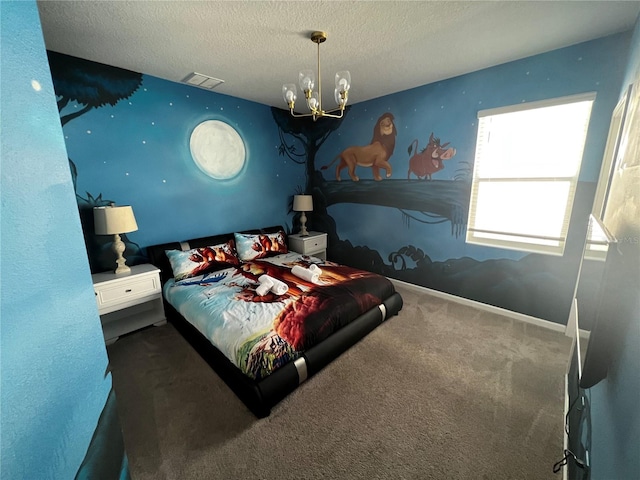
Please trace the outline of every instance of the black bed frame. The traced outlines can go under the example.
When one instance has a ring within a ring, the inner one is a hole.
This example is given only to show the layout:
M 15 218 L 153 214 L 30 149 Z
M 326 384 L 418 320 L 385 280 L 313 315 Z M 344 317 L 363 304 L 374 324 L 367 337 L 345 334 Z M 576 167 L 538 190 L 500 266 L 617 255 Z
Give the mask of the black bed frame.
M 271 408 L 293 391 L 304 381 L 319 371 L 387 319 L 399 312 L 403 304 L 401 296 L 396 291 L 378 306 L 368 311 L 320 343 L 306 351 L 300 358 L 281 367 L 268 376 L 258 381 L 250 378 L 234 365 L 191 324 L 164 299 L 166 317 L 193 347 L 258 418 L 264 418 L 270 414 Z M 187 242 L 190 249 L 223 243 L 233 237 L 233 232 L 181 242 L 166 243 L 147 247 L 147 253 L 151 262 L 161 270 L 162 285 L 173 276 L 165 250 L 177 249 L 181 251 Z M 241 233 L 273 233 L 283 229 L 280 225 L 261 229 L 244 231 Z

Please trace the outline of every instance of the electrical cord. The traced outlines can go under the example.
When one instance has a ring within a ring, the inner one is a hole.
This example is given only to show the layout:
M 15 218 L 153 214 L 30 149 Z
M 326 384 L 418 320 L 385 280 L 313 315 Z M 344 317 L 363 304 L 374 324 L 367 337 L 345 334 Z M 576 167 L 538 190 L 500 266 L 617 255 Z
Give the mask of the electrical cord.
M 582 417 L 578 423 L 576 431 L 581 438 L 583 423 L 587 423 L 587 439 L 585 447 L 585 454 L 588 454 L 588 450 L 590 447 L 590 418 L 584 418 L 584 412 L 589 413 L 589 401 L 586 391 L 581 391 L 570 405 L 565 416 L 565 427 L 564 429 L 569 441 L 569 445 L 572 444 L 571 440 L 572 436 L 569 427 L 569 417 L 579 399 L 582 400 L 582 404 L 578 411 L 583 410 Z M 586 472 L 590 469 L 587 462 L 579 458 L 569 449 L 563 450 L 564 456 L 561 460 L 555 463 L 553 467 L 553 472 L 557 473 L 561 471 L 562 467 L 568 464 L 569 459 L 572 459 L 576 466 Z
M 565 456 L 559 461 L 554 464 L 553 469 L 553 473 L 558 473 L 563 466 L 567 464 L 570 457 L 575 462 L 576 466 L 584 470 L 588 469 L 587 468 L 584 462 L 577 457 L 574 453 L 567 449 L 565 449 L 564 452 Z

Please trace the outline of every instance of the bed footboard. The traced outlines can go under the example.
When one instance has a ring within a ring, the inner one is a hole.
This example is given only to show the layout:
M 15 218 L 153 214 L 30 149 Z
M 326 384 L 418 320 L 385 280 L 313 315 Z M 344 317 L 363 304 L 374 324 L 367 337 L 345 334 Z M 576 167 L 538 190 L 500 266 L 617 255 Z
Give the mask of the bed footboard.
M 321 343 L 313 347 L 303 354 L 298 361 L 285 365 L 266 378 L 256 381 L 246 376 L 217 349 L 192 325 L 188 322 L 169 304 L 165 301 L 165 307 L 168 319 L 182 335 L 233 391 L 254 415 L 259 418 L 267 417 L 273 407 L 293 391 L 303 382 L 318 372 L 372 331 L 388 318 L 397 314 L 402 307 L 402 297 L 396 292 L 381 304 L 362 315 L 349 324 L 333 334 Z
M 393 295 L 379 306 L 372 309 L 362 315 L 335 333 L 319 344 L 313 347 L 304 353 L 308 366 L 309 376 L 315 374 L 348 349 L 376 328 L 385 320 L 391 316 L 396 315 L 402 306 L 402 299 L 398 293 L 394 293 Z

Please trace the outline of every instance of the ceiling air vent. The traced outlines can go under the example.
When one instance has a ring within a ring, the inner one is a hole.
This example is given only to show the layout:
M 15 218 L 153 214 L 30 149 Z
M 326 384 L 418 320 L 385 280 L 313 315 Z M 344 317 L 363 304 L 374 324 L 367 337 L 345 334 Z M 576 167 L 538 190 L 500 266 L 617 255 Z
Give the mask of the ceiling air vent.
M 194 86 L 209 90 L 212 90 L 216 87 L 224 82 L 224 80 L 219 79 L 198 73 L 194 72 L 186 76 L 181 82 Z

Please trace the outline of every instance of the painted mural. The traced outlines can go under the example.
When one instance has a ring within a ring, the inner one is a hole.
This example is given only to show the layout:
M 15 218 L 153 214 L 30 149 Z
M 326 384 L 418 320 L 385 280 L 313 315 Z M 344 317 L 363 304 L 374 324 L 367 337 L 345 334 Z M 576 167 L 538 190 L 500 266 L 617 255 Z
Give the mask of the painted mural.
M 452 158 L 456 153 L 456 149 L 452 147 L 447 148 L 450 142 L 442 144 L 439 138 L 435 137 L 432 132 L 429 138 L 427 146 L 418 153 L 418 139 L 415 139 L 409 146 L 408 151 L 409 155 L 414 152 L 409 161 L 409 167 L 407 179 L 410 179 L 412 173 L 418 178 L 431 180 L 434 173 L 444 169 L 444 161 Z
M 347 107 L 342 119 L 293 118 L 288 112 L 143 75 L 139 84 L 127 76 L 126 87 L 109 96 L 110 102 L 92 100 L 93 107 L 64 124 L 67 148 L 76 170 L 79 205 L 113 201 L 133 205 L 141 229 L 128 236 L 144 249 L 145 245 L 279 223 L 297 232 L 300 220 L 290 207 L 293 193 L 312 193 L 315 211 L 308 214 L 308 228 L 328 233 L 330 257 L 336 261 L 434 289 L 563 324 L 568 315 L 593 188 L 597 179 L 608 123 L 623 60 L 610 52 L 625 48 L 626 37 L 620 34 L 510 63 Z M 466 244 L 465 239 L 478 110 L 596 90 L 597 94 L 575 205 L 575 216 L 564 257 L 551 257 Z M 233 160 L 222 164 L 216 155 L 206 158 L 204 152 L 225 149 Z M 195 132 L 199 125 L 208 129 L 212 142 L 209 148 Z M 83 110 L 91 103 L 81 104 L 72 98 L 63 108 Z M 111 268 L 96 255 L 95 270 Z
M 115 259 L 111 246 L 111 237 L 94 235 L 92 208 L 112 203 L 132 205 L 139 227 L 138 231 L 123 236 L 126 244 L 125 256 L 129 265 L 146 262 L 145 249 L 148 245 L 276 224 L 289 228 L 287 206 L 290 202 L 290 185 L 302 184 L 303 167 L 291 168 L 291 162 L 284 161 L 278 156 L 277 130 L 272 126 L 268 107 L 201 89 L 53 52 L 48 52 L 68 154 L 92 272 L 106 271 L 114 268 Z
M 61 122 L 63 128 L 71 121 L 85 114 L 91 110 L 109 105 L 113 106 L 122 100 L 128 99 L 142 84 L 142 74 L 53 52 L 47 51 Z M 111 249 L 112 241 L 111 236 L 94 235 L 93 207 L 110 205 L 116 203 L 114 199 L 104 199 L 101 192 L 95 193 L 87 192 L 79 193 L 77 189 L 78 170 L 74 161 L 69 157 L 69 163 L 82 223 L 91 271 L 98 272 L 111 269 L 115 263 L 115 255 Z M 127 261 L 132 265 L 142 263 L 145 259 L 138 245 L 130 241 L 124 232 L 120 237 L 125 244 Z
M 205 174 L 217 180 L 227 180 L 236 177 L 241 171 L 245 165 L 246 155 L 245 146 L 241 137 L 233 127 L 220 120 L 207 120 L 197 125 L 190 136 L 190 152 L 195 163 Z
M 392 167 L 388 161 L 394 152 L 397 134 L 397 130 L 393 122 L 394 118 L 391 113 L 386 113 L 380 116 L 373 128 L 373 136 L 371 142 L 365 146 L 351 146 L 345 149 L 338 155 L 327 165 L 322 166 L 320 170 L 325 170 L 339 159 L 341 159 L 337 166 L 335 175 L 337 181 L 341 181 L 340 173 L 342 169 L 347 168 L 349 176 L 352 181 L 356 182 L 360 180 L 355 171 L 357 166 L 364 167 L 371 167 L 374 180 L 378 181 L 382 180 L 379 170 L 384 169 L 386 173 L 386 178 L 392 177 Z
M 314 196 L 314 211 L 307 215 L 309 229 L 329 232 L 329 257 L 334 261 L 378 272 L 387 276 L 447 293 L 562 324 L 567 322 L 585 232 L 606 134 L 606 120 L 610 114 L 623 58 L 610 51 L 625 48 L 625 36 L 618 35 L 541 55 L 351 106 L 342 119 L 320 119 L 314 124 L 303 118 L 293 118 L 285 111 L 273 108 L 272 113 L 280 132 L 282 156 L 295 153 L 297 161 L 307 165 L 306 193 Z M 587 90 L 597 91 L 599 102 L 592 115 L 591 137 L 587 143 L 565 254 L 559 257 L 465 244 L 465 238 L 479 110 L 578 93 Z
M 565 288 L 560 270 L 543 256 L 529 255 L 522 260 L 502 259 L 480 261 L 467 257 L 438 262 L 432 260 L 424 249 L 413 244 L 401 245 L 385 258 L 375 249 L 364 246 L 355 246 L 348 240 L 339 238 L 335 221 L 327 210 L 328 206 L 339 204 L 366 204 L 393 208 L 399 213 L 408 227 L 412 221 L 428 225 L 450 224 L 449 236 L 456 238 L 464 235 L 471 187 L 471 165 L 468 161 L 460 164 L 451 179 L 434 178 L 436 173 L 444 169 L 444 162 L 456 156 L 456 149 L 431 133 L 423 150 L 418 149 L 419 141 L 415 138 L 408 146 L 408 178 L 393 178 L 393 170 L 389 162 L 395 150 L 397 130 L 392 113 L 383 113 L 374 123 L 372 141 L 366 146 L 348 146 L 328 164 L 313 172 L 307 184 L 306 191 L 314 196 L 314 211 L 307 215 L 309 228 L 327 232 L 329 237 L 329 255 L 332 260 L 426 287 L 541 318 L 552 318 L 559 305 L 549 301 L 551 291 Z M 290 122 L 304 122 L 308 119 L 293 118 L 285 111 L 272 109 L 283 138 L 283 155 L 292 149 L 286 142 L 287 135 L 294 135 Z M 308 151 L 314 152 L 318 145 L 312 138 L 327 139 L 336 121 L 332 119 L 320 119 L 316 136 L 307 138 Z M 322 172 L 339 159 L 334 179 L 325 179 Z M 360 171 L 371 169 L 372 179 L 360 179 L 356 169 Z M 348 169 L 350 181 L 342 181 L 341 170 Z M 296 132 L 296 141 L 306 129 L 300 127 Z M 380 169 L 387 171 L 383 180 Z M 314 168 L 314 161 L 307 170 Z

